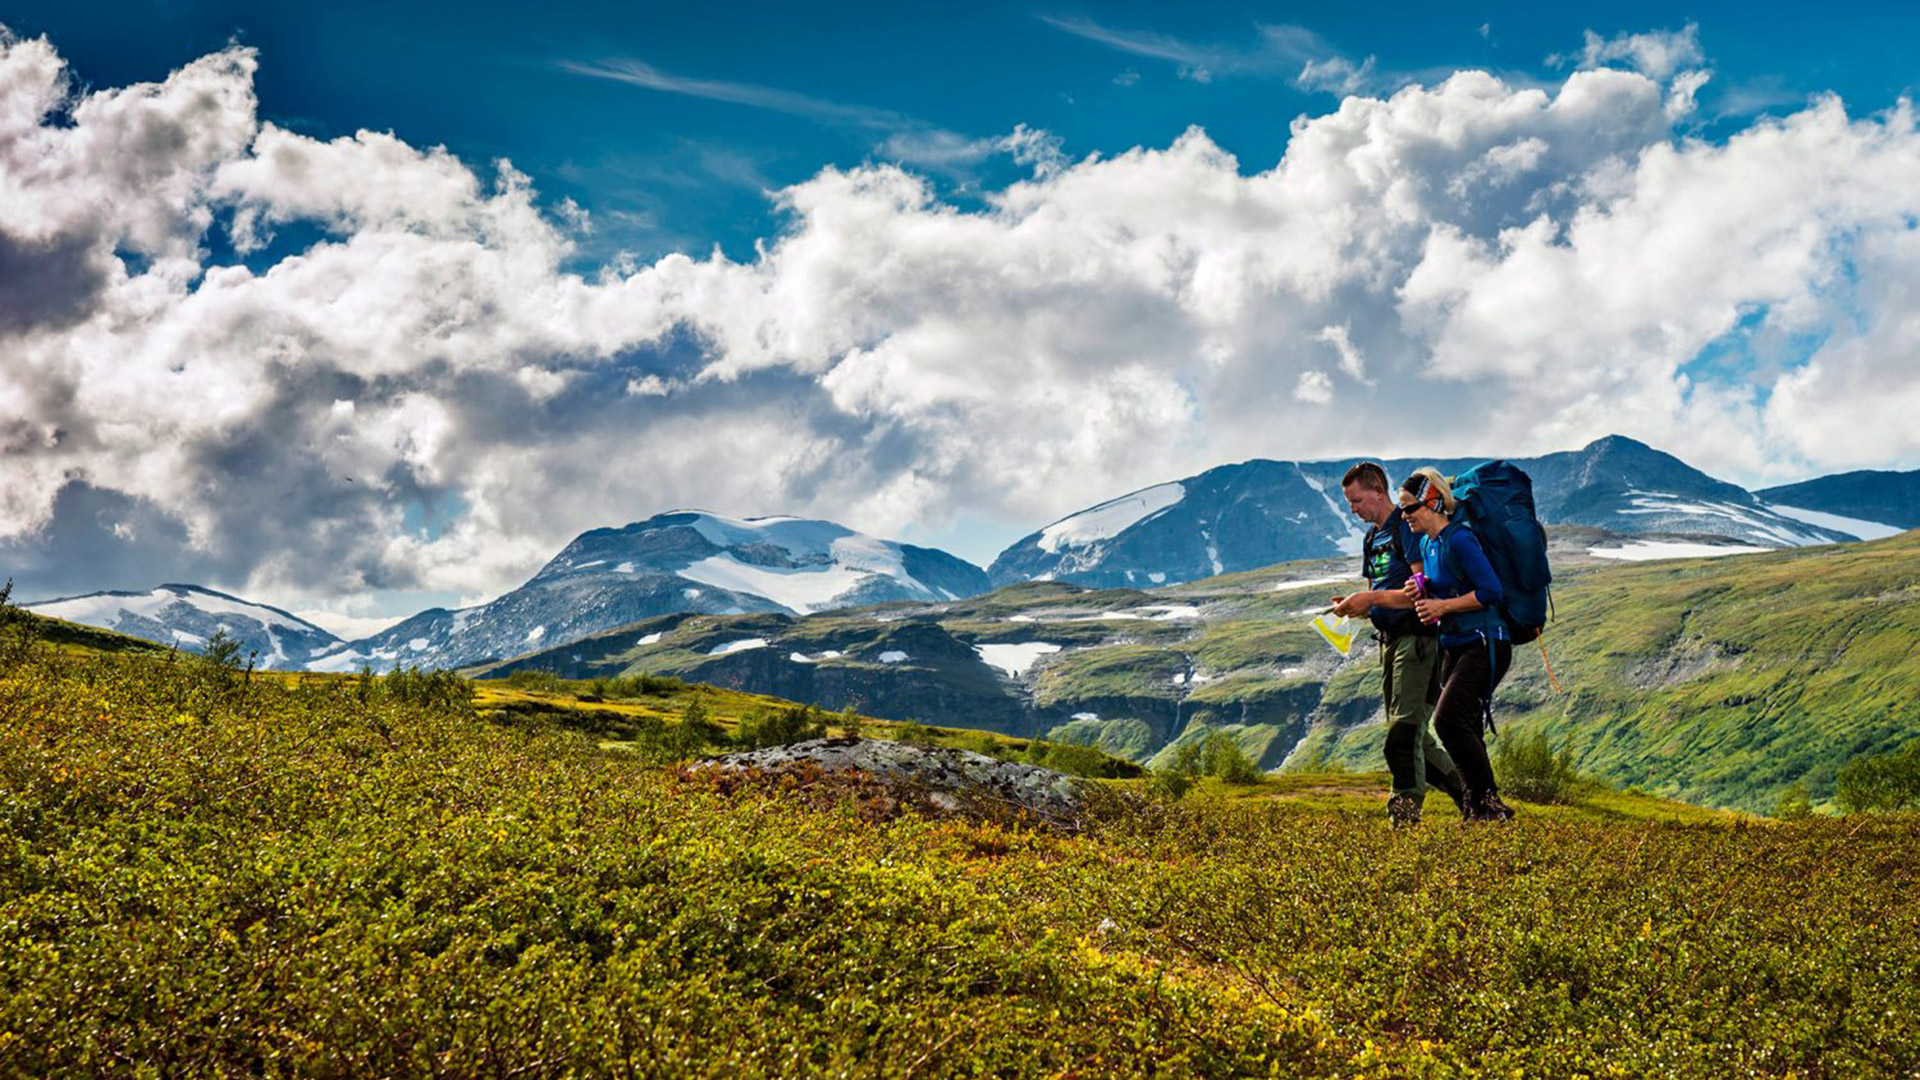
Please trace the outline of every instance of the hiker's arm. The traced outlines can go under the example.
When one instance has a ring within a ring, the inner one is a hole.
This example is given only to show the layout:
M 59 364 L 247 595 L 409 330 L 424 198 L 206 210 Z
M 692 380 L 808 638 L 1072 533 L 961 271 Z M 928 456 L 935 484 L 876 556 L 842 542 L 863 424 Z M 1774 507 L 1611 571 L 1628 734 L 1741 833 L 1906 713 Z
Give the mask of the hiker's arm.
M 1503 587 L 1477 539 L 1470 533 L 1463 530 L 1455 539 L 1454 546 L 1458 566 L 1465 574 L 1473 589 L 1458 598 L 1448 601 L 1450 612 L 1465 612 L 1476 611 L 1500 603 L 1504 596 Z
M 1400 590 L 1362 590 L 1345 597 L 1335 596 L 1331 598 L 1334 614 L 1352 617 L 1358 617 L 1368 615 L 1373 607 L 1408 609 L 1413 606 L 1413 600 Z

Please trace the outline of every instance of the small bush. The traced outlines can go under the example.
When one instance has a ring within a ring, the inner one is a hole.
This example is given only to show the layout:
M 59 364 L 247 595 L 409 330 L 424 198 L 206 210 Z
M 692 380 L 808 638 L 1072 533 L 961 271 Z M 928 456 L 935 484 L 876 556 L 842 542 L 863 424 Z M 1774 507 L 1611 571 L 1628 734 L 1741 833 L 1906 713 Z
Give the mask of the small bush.
M 1148 790 L 1157 797 L 1171 801 L 1177 801 L 1185 796 L 1194 785 L 1192 775 L 1169 768 L 1152 770 L 1149 775 Z
M 897 727 L 896 739 L 903 743 L 921 746 L 933 746 L 935 742 L 933 729 L 912 718 Z
M 812 705 L 776 710 L 757 710 L 742 719 L 734 736 L 735 744 L 747 750 L 786 745 L 826 737 L 826 724 L 824 716 Z
M 837 715 L 836 724 L 844 736 L 852 738 L 859 738 L 863 736 L 864 724 L 860 715 L 854 709 L 850 703 Z
M 1803 782 L 1798 782 L 1786 789 L 1781 795 L 1774 809 L 1772 817 L 1782 820 L 1799 820 L 1812 816 L 1813 811 L 1807 785 Z
M 1554 751 L 1544 729 L 1536 728 L 1524 733 L 1510 732 L 1494 741 L 1493 765 L 1501 791 L 1528 801 L 1543 803 L 1570 802 L 1580 780 L 1569 750 Z
M 1224 732 L 1216 731 L 1209 734 L 1201 748 L 1205 773 L 1230 784 L 1247 785 L 1260 783 L 1264 776 L 1257 765 L 1231 736 Z
M 1139 776 L 1143 770 L 1137 765 L 1108 755 L 1094 747 L 1034 740 L 1029 744 L 1025 756 L 1029 763 L 1071 775 L 1100 779 L 1122 778 Z
M 1891 753 L 1857 758 L 1842 766 L 1836 777 L 1835 797 L 1842 810 L 1847 813 L 1920 809 L 1920 738 Z
M 667 729 L 665 735 L 665 748 L 674 760 L 682 760 L 695 756 L 709 747 L 724 744 L 726 740 L 725 729 L 711 717 L 703 701 L 697 697 L 687 704 L 678 722 Z

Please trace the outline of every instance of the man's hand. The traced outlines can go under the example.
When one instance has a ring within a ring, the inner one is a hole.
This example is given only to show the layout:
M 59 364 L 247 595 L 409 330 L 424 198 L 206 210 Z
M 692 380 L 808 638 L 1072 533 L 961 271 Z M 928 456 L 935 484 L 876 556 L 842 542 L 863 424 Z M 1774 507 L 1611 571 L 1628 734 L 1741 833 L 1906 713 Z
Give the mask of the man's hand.
M 1349 617 L 1359 617 L 1368 614 L 1372 606 L 1369 594 L 1362 592 L 1345 597 L 1335 596 L 1331 598 L 1334 614 Z

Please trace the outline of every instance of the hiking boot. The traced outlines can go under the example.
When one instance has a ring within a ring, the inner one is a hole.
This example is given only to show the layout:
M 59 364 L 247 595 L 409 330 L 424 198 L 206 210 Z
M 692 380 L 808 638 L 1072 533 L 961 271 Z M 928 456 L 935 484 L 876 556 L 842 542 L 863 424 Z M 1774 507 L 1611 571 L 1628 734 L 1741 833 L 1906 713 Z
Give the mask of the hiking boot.
M 1397 829 L 1419 824 L 1421 820 L 1421 808 L 1419 802 L 1413 795 L 1402 793 L 1393 795 L 1387 803 L 1387 813 L 1391 823 Z
M 1499 823 L 1511 820 L 1515 813 L 1494 793 L 1469 791 L 1463 816 L 1468 822 L 1488 822 Z

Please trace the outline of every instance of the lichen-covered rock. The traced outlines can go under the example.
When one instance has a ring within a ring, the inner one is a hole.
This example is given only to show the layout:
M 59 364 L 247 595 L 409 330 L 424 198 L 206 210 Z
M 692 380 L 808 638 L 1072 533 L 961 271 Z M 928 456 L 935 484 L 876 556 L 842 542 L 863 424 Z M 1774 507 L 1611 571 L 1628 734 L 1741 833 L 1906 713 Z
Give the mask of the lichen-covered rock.
M 1076 828 L 1086 807 L 1089 782 L 1037 766 L 1008 762 L 970 751 L 927 747 L 892 741 L 838 737 L 727 755 L 689 765 L 689 772 L 774 774 L 792 772 L 867 780 L 886 787 L 900 802 L 936 812 L 991 817 L 1029 815 L 1052 826 Z

